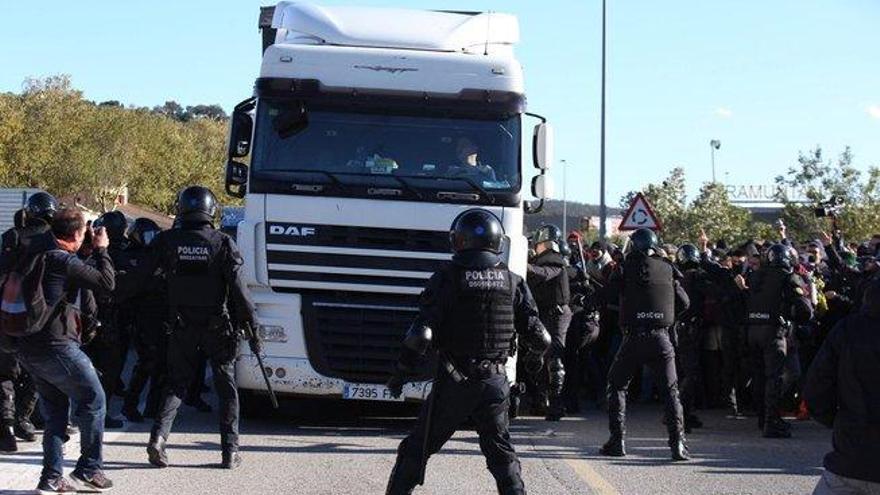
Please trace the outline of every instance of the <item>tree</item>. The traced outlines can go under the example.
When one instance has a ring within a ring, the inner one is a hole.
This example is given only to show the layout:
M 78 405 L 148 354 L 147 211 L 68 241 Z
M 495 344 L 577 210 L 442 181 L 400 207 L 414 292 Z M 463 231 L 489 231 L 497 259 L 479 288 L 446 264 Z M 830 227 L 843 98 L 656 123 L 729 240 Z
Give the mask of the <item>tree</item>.
M 695 239 L 701 228 L 705 231 L 710 239 L 717 241 L 723 240 L 729 245 L 750 237 L 751 215 L 746 209 L 734 206 L 730 201 L 725 187 L 721 183 L 705 183 L 688 211 L 688 239 Z
M 153 110 L 142 108 L 125 108 L 112 101 L 97 105 L 82 98 L 82 94 L 73 88 L 68 76 L 26 80 L 21 94 L 0 94 L 0 185 L 8 187 L 38 187 L 59 196 L 77 196 L 86 199 L 94 208 L 109 210 L 120 191 L 127 186 L 131 200 L 163 212 L 171 212 L 177 192 L 186 185 L 203 184 L 219 192 L 222 186 L 222 165 L 225 157 L 226 123 L 206 116 L 217 113 L 214 105 L 198 105 L 204 117 L 189 119 L 183 107 L 172 101 Z
M 152 111 L 157 114 L 182 122 L 189 120 L 187 112 L 180 104 L 175 101 L 171 100 L 165 102 L 163 105 L 154 107 Z
M 206 118 L 214 120 L 226 120 L 228 117 L 225 111 L 219 105 L 213 104 L 215 105 L 203 105 L 187 106 L 186 109 L 189 119 Z
M 880 170 L 876 167 L 868 167 L 866 180 L 862 180 L 864 174 L 853 165 L 854 156 L 848 146 L 834 161 L 825 159 L 822 148 L 818 146 L 808 152 L 799 154 L 797 166 L 790 167 L 786 176 L 777 177 L 776 182 L 780 187 L 779 199 L 784 205 L 783 218 L 791 236 L 800 240 L 817 238 L 820 231 L 830 230 L 831 226 L 828 219 L 815 216 L 815 208 L 833 196 L 843 199 L 844 205 L 838 216 L 838 224 L 849 239 L 863 240 L 880 231 Z M 803 198 L 789 197 L 788 191 L 798 191 Z

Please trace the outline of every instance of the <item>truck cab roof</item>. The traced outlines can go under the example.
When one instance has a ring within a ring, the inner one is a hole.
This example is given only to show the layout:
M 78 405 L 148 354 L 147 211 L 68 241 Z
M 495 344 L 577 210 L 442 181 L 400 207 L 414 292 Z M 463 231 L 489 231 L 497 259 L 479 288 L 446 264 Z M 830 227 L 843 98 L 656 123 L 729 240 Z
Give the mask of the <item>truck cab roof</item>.
M 449 52 L 484 55 L 505 54 L 512 57 L 512 47 L 519 41 L 519 29 L 516 17 L 508 14 L 440 11 L 429 11 L 394 8 L 326 6 L 295 2 L 279 2 L 274 8 L 270 27 L 277 30 L 274 43 L 281 44 L 327 45 Z

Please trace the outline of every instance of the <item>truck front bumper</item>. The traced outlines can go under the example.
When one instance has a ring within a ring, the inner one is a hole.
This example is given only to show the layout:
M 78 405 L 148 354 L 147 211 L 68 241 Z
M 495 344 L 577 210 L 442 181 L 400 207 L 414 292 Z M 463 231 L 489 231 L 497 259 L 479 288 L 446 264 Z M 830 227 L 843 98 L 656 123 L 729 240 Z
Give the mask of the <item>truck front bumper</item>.
M 342 399 L 346 381 L 340 379 L 323 376 L 315 371 L 306 358 L 289 358 L 266 356 L 263 361 L 269 375 L 269 379 L 275 393 L 280 396 Z M 252 354 L 242 354 L 236 364 L 236 372 L 237 384 L 240 389 L 266 392 L 266 387 L 256 359 Z M 425 399 L 430 391 L 430 382 L 414 382 L 405 384 L 402 395 L 406 401 L 421 401 Z

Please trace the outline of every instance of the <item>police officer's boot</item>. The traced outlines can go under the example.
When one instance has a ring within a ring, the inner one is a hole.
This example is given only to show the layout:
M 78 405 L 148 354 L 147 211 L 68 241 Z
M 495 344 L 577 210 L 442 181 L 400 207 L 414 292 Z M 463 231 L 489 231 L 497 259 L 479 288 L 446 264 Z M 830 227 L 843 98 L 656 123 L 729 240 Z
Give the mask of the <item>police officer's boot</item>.
M 237 449 L 230 449 L 223 449 L 222 454 L 222 460 L 221 464 L 222 468 L 227 469 L 233 470 L 241 466 L 242 461 L 241 457 Z
M 0 431 L 0 452 L 14 452 L 18 451 L 16 438 L 14 434 L 13 426 L 9 425 L 4 425 Z
M 620 457 L 626 456 L 624 436 L 621 434 L 612 434 L 609 439 L 600 449 L 600 454 L 605 456 Z
M 553 393 L 549 399 L 549 405 L 545 419 L 547 421 L 560 421 L 565 414 L 565 409 L 564 402 L 560 394 Z
M 767 417 L 763 426 L 763 437 L 768 438 L 791 438 L 791 425 L 779 417 Z
M 168 459 L 165 451 L 166 439 L 160 435 L 153 433 L 147 447 L 148 458 L 150 463 L 156 467 L 163 468 L 168 466 Z
M 682 432 L 677 434 L 672 434 L 669 440 L 669 444 L 671 451 L 671 456 L 673 461 L 686 461 L 691 459 L 685 440 L 685 436 Z
M 414 467 L 405 465 L 408 464 L 401 461 L 401 457 L 398 457 L 391 472 L 386 490 L 386 495 L 411 495 L 417 483 L 417 481 L 411 472 Z

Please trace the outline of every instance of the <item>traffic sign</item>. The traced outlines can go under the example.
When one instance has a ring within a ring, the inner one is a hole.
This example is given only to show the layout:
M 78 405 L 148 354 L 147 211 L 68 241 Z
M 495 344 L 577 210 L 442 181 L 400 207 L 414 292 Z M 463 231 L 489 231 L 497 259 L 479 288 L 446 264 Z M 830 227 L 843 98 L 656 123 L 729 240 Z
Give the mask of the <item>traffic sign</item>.
M 662 226 L 646 197 L 641 193 L 637 193 L 630 205 L 618 229 L 619 231 L 635 230 L 645 228 L 656 231 L 662 230 Z

